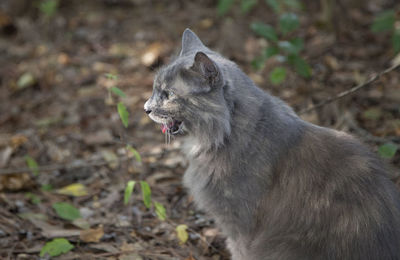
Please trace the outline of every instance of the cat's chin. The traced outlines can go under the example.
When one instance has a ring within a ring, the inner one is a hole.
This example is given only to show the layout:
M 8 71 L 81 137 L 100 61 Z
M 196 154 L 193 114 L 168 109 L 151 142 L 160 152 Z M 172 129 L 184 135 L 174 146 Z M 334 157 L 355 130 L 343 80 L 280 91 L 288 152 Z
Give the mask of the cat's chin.
M 167 133 L 174 135 L 178 135 L 176 134 L 182 133 L 183 125 L 183 121 L 175 120 L 171 121 L 173 122 L 166 123 L 162 123 L 161 128 L 162 132 L 164 133 L 168 132 Z
M 172 135 L 176 135 L 183 132 L 183 121 L 177 120 L 172 118 L 160 117 L 156 115 L 150 114 L 150 118 L 157 123 L 161 124 L 161 127 L 162 133 L 168 133 Z

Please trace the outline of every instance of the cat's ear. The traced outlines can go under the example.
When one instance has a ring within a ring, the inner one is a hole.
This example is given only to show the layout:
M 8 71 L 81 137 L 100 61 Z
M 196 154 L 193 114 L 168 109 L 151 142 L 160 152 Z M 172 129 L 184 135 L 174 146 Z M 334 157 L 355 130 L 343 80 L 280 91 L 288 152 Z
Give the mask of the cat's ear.
M 219 80 L 220 76 L 220 74 L 219 70 L 217 66 L 205 53 L 201 52 L 197 52 L 195 56 L 193 65 L 190 69 L 195 72 L 199 74 L 205 78 L 211 86 L 215 84 Z
M 207 49 L 198 37 L 194 32 L 187 28 L 183 33 L 182 38 L 182 48 L 180 54 L 180 56 L 187 54 L 187 53 L 202 50 L 207 50 Z

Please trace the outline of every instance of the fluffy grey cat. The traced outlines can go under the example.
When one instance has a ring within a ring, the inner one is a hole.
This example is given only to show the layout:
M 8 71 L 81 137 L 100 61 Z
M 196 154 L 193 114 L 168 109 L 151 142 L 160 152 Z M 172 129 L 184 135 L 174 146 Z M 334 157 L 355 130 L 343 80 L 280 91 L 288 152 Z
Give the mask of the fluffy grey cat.
M 160 70 L 155 79 L 152 97 L 145 103 L 145 110 L 154 121 L 161 124 L 163 132 L 170 134 L 187 133 L 183 148 L 190 164 L 184 176 L 184 183 L 193 196 L 198 206 L 210 214 L 227 237 L 228 247 L 234 260 L 292 260 L 313 259 L 328 260 L 332 259 L 371 260 L 400 259 L 400 197 L 397 188 L 388 178 L 388 171 L 379 159 L 356 139 L 345 133 L 317 126 L 301 120 L 285 103 L 260 89 L 232 62 L 207 48 L 193 32 L 187 28 L 183 34 L 181 53 L 175 61 Z

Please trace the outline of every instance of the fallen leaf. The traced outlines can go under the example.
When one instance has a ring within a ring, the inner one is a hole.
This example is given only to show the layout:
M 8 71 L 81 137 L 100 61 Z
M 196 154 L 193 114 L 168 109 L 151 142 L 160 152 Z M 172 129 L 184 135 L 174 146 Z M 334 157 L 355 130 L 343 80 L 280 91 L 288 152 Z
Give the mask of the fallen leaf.
M 32 179 L 30 174 L 26 173 L 21 173 L 23 174 L 18 174 L 0 175 L 0 191 L 3 190 L 17 191 L 19 190 L 28 188 L 34 185 L 34 183 Z
M 56 238 L 49 242 L 47 242 L 40 252 L 40 255 L 41 257 L 45 255 L 46 254 L 48 254 L 53 257 L 56 256 L 66 253 L 73 249 L 74 247 L 69 241 L 64 238 Z
M 7 165 L 12 153 L 13 153 L 13 149 L 11 147 L 7 146 L 7 147 L 0 151 L 0 168 L 2 168 L 6 166 Z
M 16 149 L 28 141 L 27 137 L 23 135 L 16 135 L 11 137 L 11 142 L 12 148 L 15 150 Z
M 75 197 L 84 196 L 88 195 L 88 193 L 85 186 L 82 184 L 78 183 L 74 183 L 66 186 L 60 189 L 56 190 L 56 193 L 64 195 L 75 196 Z
M 75 225 L 77 227 L 82 228 L 80 229 L 84 229 L 86 230 L 90 228 L 90 225 L 88 221 L 83 218 L 79 218 L 74 220 L 73 219 L 72 224 Z
M 123 251 L 139 251 L 144 249 L 142 245 L 138 242 L 134 243 L 128 243 L 125 241 L 124 240 L 121 246 L 120 245 L 120 250 Z
M 45 221 L 47 220 L 47 216 L 43 214 L 30 212 L 25 212 L 27 213 L 22 213 L 18 214 L 18 216 L 24 219 L 31 220 L 38 220 Z
M 79 210 L 69 203 L 61 202 L 57 202 L 59 203 L 54 203 L 52 206 L 54 210 L 55 210 L 58 216 L 63 219 L 72 221 L 81 217 L 80 214 Z
M 118 158 L 116 154 L 112 151 L 108 150 L 103 150 L 102 153 L 102 155 L 104 159 L 108 164 L 109 167 L 113 169 L 117 168 L 118 164 Z
M 146 66 L 150 66 L 154 64 L 160 56 L 162 47 L 162 44 L 159 42 L 155 42 L 148 47 L 142 55 L 141 58 L 141 62 Z
M 80 234 L 80 239 L 85 242 L 92 242 L 96 243 L 100 241 L 104 234 L 104 231 L 102 226 L 100 226 L 100 227 L 96 229 L 92 229 L 82 230 Z
M 185 243 L 186 243 L 186 240 L 187 242 L 189 236 L 186 230 L 187 230 L 188 226 L 184 224 L 181 224 L 176 227 L 177 236 L 179 240 L 181 245 Z
M 37 227 L 42 230 L 42 235 L 48 238 L 64 237 L 79 236 L 81 231 L 82 230 L 74 229 L 64 229 L 60 227 L 52 225 L 49 224 L 41 220 L 40 220 L 33 218 L 29 218 L 30 222 L 34 224 Z
M 22 74 L 18 80 L 17 83 L 17 85 L 19 89 L 23 89 L 34 85 L 36 82 L 36 80 L 32 73 L 28 72 Z

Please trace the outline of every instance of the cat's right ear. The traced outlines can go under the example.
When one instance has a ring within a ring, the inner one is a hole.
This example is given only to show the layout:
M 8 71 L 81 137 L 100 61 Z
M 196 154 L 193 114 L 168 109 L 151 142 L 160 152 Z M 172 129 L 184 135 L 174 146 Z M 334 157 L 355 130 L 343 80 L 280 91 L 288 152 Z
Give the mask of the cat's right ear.
M 182 48 L 180 54 L 180 56 L 184 55 L 191 52 L 203 50 L 207 50 L 207 47 L 205 46 L 194 32 L 187 28 L 183 33 L 182 38 Z

